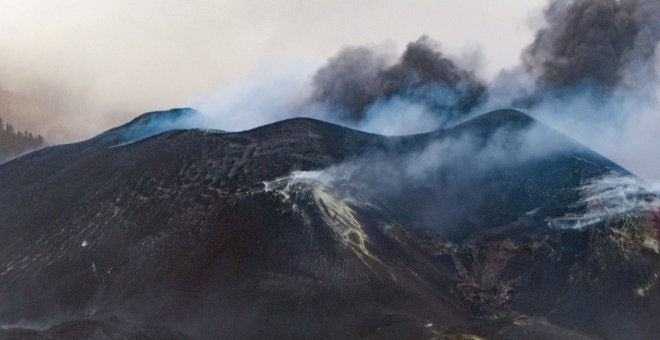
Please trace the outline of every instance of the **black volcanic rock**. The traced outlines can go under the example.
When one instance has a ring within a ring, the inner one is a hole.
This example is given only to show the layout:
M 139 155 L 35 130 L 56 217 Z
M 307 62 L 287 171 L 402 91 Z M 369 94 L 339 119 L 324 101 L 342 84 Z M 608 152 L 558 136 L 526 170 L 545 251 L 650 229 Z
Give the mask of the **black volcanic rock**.
M 44 330 L 29 329 L 16 327 L 15 328 L 5 329 L 0 328 L 0 339 L 5 340 L 23 340 L 27 339 L 42 340 L 60 340 L 82 339 L 105 340 L 123 339 L 126 340 L 190 340 L 191 338 L 179 333 L 173 332 L 162 328 L 129 323 L 113 317 L 102 320 L 84 320 L 68 321 Z
M 131 121 L 121 126 L 112 129 L 100 135 L 96 138 L 106 141 L 111 141 L 118 144 L 124 144 L 133 142 L 142 139 L 150 137 L 163 132 L 175 129 L 178 127 L 185 127 L 186 123 L 200 112 L 189 108 L 177 108 L 166 111 L 157 111 L 145 113 L 137 117 Z
M 175 129 L 144 139 L 131 134 L 130 143 L 123 137 L 124 126 L 80 143 L 51 147 L 0 165 L 0 323 L 13 324 L 22 321 L 51 324 L 66 320 L 103 319 L 110 314 L 138 323 L 163 327 L 199 338 L 457 338 L 469 334 L 511 338 L 523 336 L 558 338 L 585 336 L 652 338 L 660 334 L 657 281 L 660 265 L 658 250 L 658 220 L 646 213 L 626 213 L 596 223 L 591 227 L 578 230 L 549 227 L 549 220 L 582 213 L 580 188 L 591 180 L 607 176 L 631 176 L 625 170 L 519 112 L 508 110 L 492 112 L 447 130 L 412 136 L 385 138 L 310 119 L 293 119 L 238 133 Z M 390 160 L 397 172 L 409 155 L 427 151 L 429 145 L 459 140 L 466 135 L 480 148 L 502 140 L 501 164 L 471 177 L 472 155 L 464 155 L 419 183 L 390 190 L 384 167 L 379 175 L 357 170 L 347 182 L 328 183 L 313 176 L 314 171 L 368 159 L 379 168 L 378 159 Z M 536 127 L 561 142 L 562 149 L 545 156 L 519 159 L 519 140 L 508 135 Z M 126 125 L 133 134 L 154 113 Z M 182 112 L 154 114 L 177 119 Z

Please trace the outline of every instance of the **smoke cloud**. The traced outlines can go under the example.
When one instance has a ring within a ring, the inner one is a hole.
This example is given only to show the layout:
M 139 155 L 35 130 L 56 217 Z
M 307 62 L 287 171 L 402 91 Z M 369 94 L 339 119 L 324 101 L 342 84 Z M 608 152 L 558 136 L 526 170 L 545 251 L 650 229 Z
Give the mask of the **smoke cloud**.
M 428 31 L 442 43 L 445 50 L 456 53 L 480 46 L 488 57 L 487 72 L 492 75 L 500 66 L 515 64 L 518 51 L 530 38 L 531 32 L 518 26 L 529 10 L 546 0 L 510 0 L 504 4 L 491 0 L 487 7 L 482 2 L 467 3 L 462 0 L 431 2 L 424 0 L 383 3 L 377 0 L 354 2 L 311 2 L 289 1 L 274 2 L 157 0 L 128 1 L 68 0 L 56 1 L 24 0 L 1 2 L 0 8 L 0 117 L 20 129 L 43 135 L 50 144 L 77 141 L 122 124 L 144 112 L 183 106 L 188 100 L 213 89 L 222 88 L 242 79 L 264 62 L 295 59 L 319 65 L 344 45 L 358 46 L 386 40 L 400 46 Z M 463 19 L 467 15 L 491 29 L 485 33 L 481 27 Z M 490 37 L 507 37 L 495 40 Z
M 441 120 L 450 120 L 453 116 L 466 113 L 484 101 L 486 86 L 476 78 L 473 72 L 461 69 L 450 59 L 440 52 L 430 38 L 424 36 L 414 42 L 409 43 L 400 58 L 394 64 L 389 64 L 387 56 L 379 54 L 376 50 L 363 47 L 346 48 L 333 58 L 314 75 L 311 101 L 325 105 L 332 111 L 349 121 L 359 122 L 367 118 L 373 118 L 374 113 L 368 114 L 370 108 L 396 98 L 414 105 L 418 105 L 435 114 Z
M 288 118 L 307 115 L 312 116 L 317 116 L 321 113 L 308 108 L 302 104 L 309 95 L 309 79 L 315 69 L 313 65 L 299 62 L 294 63 L 279 62 L 264 64 L 244 79 L 191 100 L 188 104 L 201 112 L 182 125 L 189 127 L 211 128 L 229 131 L 238 131 L 245 130 Z
M 424 36 L 409 44 L 399 58 L 395 58 L 389 46 L 368 47 L 364 46 L 346 47 L 321 67 L 308 63 L 291 63 L 281 62 L 265 64 L 243 80 L 191 100 L 189 105 L 200 110 L 200 115 L 183 125 L 234 131 L 242 130 L 292 117 L 310 117 L 328 121 L 369 132 L 387 135 L 400 135 L 432 131 L 464 119 L 486 99 L 486 86 L 472 72 L 460 68 L 457 63 L 440 52 L 437 45 Z
M 546 89 L 569 88 L 584 85 L 594 86 L 602 90 L 612 90 L 626 81 L 632 81 L 631 77 L 641 75 L 636 68 L 645 68 L 653 61 L 657 44 L 660 38 L 660 3 L 653 0 L 582 0 L 576 1 L 554 0 L 544 13 L 549 27 L 540 30 L 532 44 L 528 47 L 523 56 L 524 65 L 537 79 L 538 85 Z
M 506 224 L 528 212 L 546 209 L 547 188 L 561 192 L 564 178 L 553 171 L 570 171 L 555 163 L 550 166 L 552 172 L 543 174 L 544 162 L 550 159 L 564 159 L 568 152 L 584 152 L 584 148 L 543 125 L 530 122 L 530 124 L 506 124 L 491 131 L 483 123 L 461 130 L 461 134 L 437 135 L 433 133 L 414 137 L 406 142 L 408 147 L 400 149 L 395 146 L 370 150 L 364 154 L 319 171 L 295 172 L 289 176 L 265 183 L 265 191 L 282 191 L 285 198 L 291 196 L 291 190 L 314 190 L 318 188 L 353 206 L 360 206 L 360 202 L 374 204 L 391 217 L 403 217 L 414 225 L 459 237 L 482 219 L 490 226 L 499 223 Z M 537 189 L 517 189 L 518 184 L 533 181 Z M 542 219 L 537 222 L 545 224 Z
M 198 98 L 192 105 L 201 109 L 203 117 L 197 122 L 198 126 L 229 130 L 244 129 L 290 117 L 306 116 L 326 120 L 369 132 L 390 135 L 421 133 L 443 128 L 482 113 L 507 107 L 518 108 L 610 158 L 637 174 L 650 179 L 660 179 L 660 159 L 655 148 L 660 117 L 658 58 L 654 50 L 659 37 L 655 18 L 660 16 L 660 8 L 655 2 L 641 1 L 627 2 L 553 1 L 544 13 L 548 22 L 521 56 L 521 65 L 501 72 L 490 82 L 478 80 L 475 71 L 465 69 L 440 51 L 429 38 L 423 37 L 409 44 L 399 58 L 384 47 L 346 47 L 315 72 L 313 66 L 273 65 L 267 70 L 259 70 L 246 80 L 205 97 Z M 620 19 L 602 21 L 601 14 Z M 594 52 L 603 49 L 609 53 Z
M 77 35 L 71 40 L 58 40 L 50 45 L 37 44 L 48 39 L 24 33 L 11 41 L 0 40 L 6 51 L 18 51 L 16 55 L 2 53 L 4 69 L 0 73 L 0 105 L 6 113 L 0 112 L 17 127 L 43 134 L 50 143 L 82 138 L 129 120 L 139 113 L 163 107 L 189 104 L 201 112 L 180 125 L 225 130 L 243 130 L 286 118 L 303 116 L 323 119 L 365 131 L 390 135 L 419 133 L 443 128 L 490 110 L 508 107 L 520 108 L 644 177 L 660 179 L 660 164 L 655 147 L 660 117 L 657 44 L 660 36 L 660 2 L 648 0 L 551 0 L 541 15 L 547 23 L 533 35 L 521 35 L 521 44 L 511 44 L 498 30 L 510 26 L 493 23 L 484 25 L 462 25 L 440 9 L 428 17 L 467 33 L 425 26 L 425 31 L 441 39 L 443 50 L 426 35 L 406 45 L 400 54 L 382 47 L 366 47 L 359 44 L 394 35 L 407 24 L 388 30 L 391 21 L 367 31 L 374 35 L 344 41 L 354 47 L 346 47 L 320 67 L 318 61 L 340 45 L 337 37 L 352 36 L 344 31 L 327 44 L 325 33 L 337 31 L 339 25 L 331 25 L 308 40 L 325 46 L 321 54 L 296 53 L 301 58 L 291 63 L 274 62 L 245 77 L 244 67 L 228 78 L 243 79 L 210 92 L 202 92 L 219 79 L 213 64 L 244 65 L 244 57 L 267 59 L 261 50 L 233 50 L 233 46 L 216 40 L 221 29 L 207 22 L 201 12 L 220 15 L 228 12 L 217 6 L 194 8 L 176 1 L 164 5 L 167 21 L 142 14 L 155 12 L 153 3 L 138 6 L 122 27 L 142 27 L 133 35 L 123 29 L 94 51 L 83 47 L 90 37 Z M 81 27 L 51 25 L 58 37 L 67 37 L 67 32 L 84 32 L 91 21 L 115 21 L 114 8 L 93 9 L 82 5 L 80 13 L 72 11 L 63 22 L 73 22 Z M 453 9 L 487 24 L 492 13 L 516 13 L 517 18 L 529 14 L 529 4 L 486 6 L 460 3 Z M 281 36 L 287 41 L 261 46 L 265 50 L 287 49 L 306 40 L 299 27 L 317 27 L 304 16 L 294 29 L 288 27 Z M 484 62 L 475 69 L 465 62 L 457 41 L 479 41 L 486 52 Z M 239 21 L 263 23 L 242 28 L 247 32 L 270 26 L 266 23 L 291 22 L 270 17 L 272 10 L 257 13 L 263 20 Z M 98 87 L 88 80 L 95 70 L 103 70 L 106 86 Z M 54 46 L 82 52 L 81 58 L 58 54 Z M 321 10 L 342 18 L 353 15 L 354 5 L 335 12 Z M 499 55 L 520 55 L 519 64 L 514 61 L 492 63 Z M 8 5 L 18 19 L 36 12 Z M 144 76 L 140 62 L 147 60 L 155 77 Z M 236 64 L 225 58 L 227 51 L 242 56 Z M 173 63 L 195 72 L 169 72 Z M 240 34 L 237 42 L 253 41 L 254 34 Z M 424 32 L 408 33 L 405 37 L 396 35 L 399 43 Z M 37 53 L 26 53 L 32 45 L 44 47 Z M 483 76 L 509 65 L 493 78 Z M 194 39 L 189 38 L 200 27 L 205 29 Z M 314 14 L 318 8 L 300 9 Z M 43 61 L 44 52 L 54 56 Z M 520 49 L 525 38 L 530 45 Z M 152 34 L 166 29 L 163 36 Z M 405 17 L 406 10 L 396 11 Z M 517 35 L 507 31 L 506 37 Z M 77 67 L 58 67 L 73 64 Z
M 630 169 L 637 174 L 650 179 L 660 179 L 660 160 L 655 149 L 657 129 L 660 124 L 660 85 L 657 50 L 660 39 L 660 2 L 645 0 L 554 0 L 544 12 L 548 26 L 539 30 L 533 42 L 523 51 L 521 67 L 503 72 L 489 87 L 492 100 L 487 106 L 492 107 L 507 105 L 520 107 L 534 116 Z

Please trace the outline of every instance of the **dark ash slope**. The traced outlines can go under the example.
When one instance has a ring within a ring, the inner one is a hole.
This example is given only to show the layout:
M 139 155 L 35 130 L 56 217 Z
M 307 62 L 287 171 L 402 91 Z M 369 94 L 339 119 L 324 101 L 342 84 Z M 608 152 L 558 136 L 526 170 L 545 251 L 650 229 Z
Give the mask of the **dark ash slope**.
M 575 211 L 581 183 L 611 173 L 627 175 L 625 170 L 569 140 L 565 151 L 496 171 L 477 181 L 467 181 L 463 190 L 476 195 L 442 191 L 439 176 L 425 185 L 363 201 L 373 196 L 353 196 L 317 181 L 295 180 L 292 171 L 319 170 L 362 155 L 378 153 L 394 156 L 421 150 L 430 143 L 469 134 L 486 143 L 498 131 L 521 130 L 539 123 L 517 111 L 497 111 L 442 132 L 389 139 L 310 119 L 293 119 L 238 133 L 178 129 L 135 142 L 124 131 L 136 132 L 130 125 L 106 133 L 88 141 L 43 149 L 0 166 L 0 322 L 7 324 L 29 321 L 51 324 L 78 319 L 103 319 L 113 314 L 122 319 L 165 327 L 199 338 L 293 338 L 297 337 L 346 338 L 425 338 L 473 334 L 507 338 L 523 336 L 569 338 L 586 335 L 649 338 L 660 333 L 655 317 L 660 311 L 656 282 L 660 267 L 657 243 L 658 221 L 647 215 L 625 215 L 584 231 L 549 229 L 546 219 Z M 447 213 L 458 201 L 468 208 L 454 214 Z

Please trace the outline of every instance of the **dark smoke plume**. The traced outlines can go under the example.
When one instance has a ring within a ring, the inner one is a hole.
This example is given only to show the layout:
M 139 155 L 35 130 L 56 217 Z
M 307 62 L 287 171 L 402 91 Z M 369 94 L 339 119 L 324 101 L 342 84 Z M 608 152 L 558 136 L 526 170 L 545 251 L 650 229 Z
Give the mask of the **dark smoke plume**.
M 414 42 L 409 43 L 405 51 L 396 63 L 388 65 L 386 59 L 373 50 L 363 47 L 346 48 L 329 61 L 327 65 L 318 70 L 313 79 L 313 87 L 312 101 L 324 104 L 352 121 L 359 121 L 363 119 L 368 108 L 377 101 L 400 97 L 415 103 L 421 104 L 439 115 L 449 115 L 468 112 L 485 99 L 486 87 L 476 78 L 472 72 L 461 69 L 451 60 L 438 51 L 429 38 L 425 36 Z
M 660 2 L 656 0 L 554 0 L 544 13 L 549 26 L 539 31 L 534 41 L 523 54 L 524 65 L 537 79 L 537 83 L 541 88 L 558 89 L 585 85 L 604 90 L 614 89 L 622 83 L 631 72 L 640 71 L 634 68 L 649 66 L 655 55 L 655 49 L 660 37 Z

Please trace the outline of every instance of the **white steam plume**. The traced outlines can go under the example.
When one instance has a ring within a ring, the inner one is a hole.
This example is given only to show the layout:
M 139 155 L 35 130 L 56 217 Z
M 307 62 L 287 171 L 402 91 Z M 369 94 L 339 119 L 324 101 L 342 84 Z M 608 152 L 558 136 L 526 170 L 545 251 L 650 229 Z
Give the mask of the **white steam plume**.
M 581 213 L 573 213 L 560 217 L 548 219 L 549 226 L 554 228 L 579 230 L 600 224 L 606 221 L 631 215 L 649 214 L 660 212 L 660 185 L 645 182 L 633 176 L 622 176 L 617 173 L 590 180 L 578 189 L 581 194 L 581 200 L 574 206 L 583 208 L 585 211 Z

